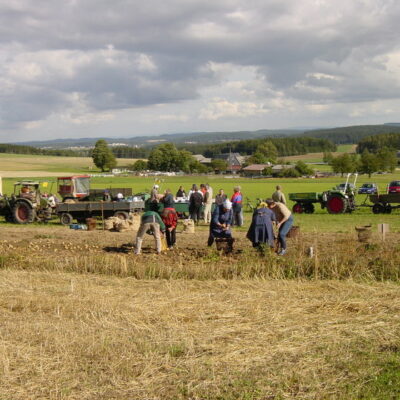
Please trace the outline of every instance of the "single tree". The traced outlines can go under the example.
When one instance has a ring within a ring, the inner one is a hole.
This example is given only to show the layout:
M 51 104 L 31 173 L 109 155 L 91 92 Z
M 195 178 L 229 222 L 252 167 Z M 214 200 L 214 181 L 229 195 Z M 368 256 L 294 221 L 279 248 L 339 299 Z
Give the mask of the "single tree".
M 144 160 L 139 159 L 131 167 L 133 171 L 142 171 L 147 170 L 148 166 L 146 161 Z
M 368 174 L 369 178 L 371 177 L 372 173 L 377 172 L 379 168 L 379 162 L 378 157 L 374 154 L 369 152 L 367 148 L 366 147 L 362 154 L 360 160 L 360 171 L 361 173 Z
M 108 171 L 116 167 L 117 163 L 115 156 L 108 146 L 106 141 L 100 138 L 96 143 L 94 148 L 92 152 L 92 158 L 94 163 L 96 167 L 100 168 L 102 172 L 108 170 Z

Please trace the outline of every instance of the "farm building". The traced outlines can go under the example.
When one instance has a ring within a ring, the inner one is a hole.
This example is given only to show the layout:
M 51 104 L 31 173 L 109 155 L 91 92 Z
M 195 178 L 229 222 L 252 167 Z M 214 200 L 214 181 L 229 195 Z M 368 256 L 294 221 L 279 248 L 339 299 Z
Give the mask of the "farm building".
M 264 169 L 269 167 L 273 164 L 269 163 L 265 163 L 267 164 L 252 164 L 248 166 L 243 168 L 242 171 L 244 176 L 249 177 L 262 176 L 263 172 Z

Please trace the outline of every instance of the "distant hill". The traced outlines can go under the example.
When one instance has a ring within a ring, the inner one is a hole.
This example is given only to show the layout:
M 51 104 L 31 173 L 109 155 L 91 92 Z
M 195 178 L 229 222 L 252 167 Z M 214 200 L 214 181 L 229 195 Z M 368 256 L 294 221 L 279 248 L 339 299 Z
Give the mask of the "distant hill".
M 255 139 L 267 137 L 283 137 L 291 135 L 297 135 L 305 130 L 274 130 L 262 129 L 264 130 L 250 131 L 214 132 L 197 132 L 187 133 L 167 134 L 148 136 L 140 136 L 128 138 L 89 138 L 67 139 L 60 139 L 40 141 L 29 141 L 16 143 L 16 144 L 44 148 L 60 148 L 83 147 L 93 147 L 96 141 L 100 139 L 106 140 L 108 144 L 134 146 L 153 146 L 165 142 L 170 142 L 176 144 L 202 144 L 221 143 L 246 139 Z
M 338 128 L 324 129 L 312 130 L 303 132 L 300 136 L 312 137 L 329 140 L 336 144 L 353 144 L 357 143 L 367 136 L 394 133 L 400 133 L 400 124 L 394 123 L 378 125 L 365 125 L 344 127 Z

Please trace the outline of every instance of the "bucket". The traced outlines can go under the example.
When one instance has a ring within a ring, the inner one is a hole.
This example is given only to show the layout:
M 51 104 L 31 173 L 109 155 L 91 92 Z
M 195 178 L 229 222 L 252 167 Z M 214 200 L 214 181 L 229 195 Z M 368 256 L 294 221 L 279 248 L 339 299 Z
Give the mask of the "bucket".
M 358 241 L 361 242 L 368 242 L 371 238 L 372 236 L 371 225 L 367 225 L 365 226 L 355 227 L 358 237 Z
M 286 237 L 289 238 L 295 238 L 299 236 L 300 232 L 300 228 L 299 226 L 295 226 L 293 225 L 288 232 Z
M 217 250 L 220 251 L 224 252 L 226 254 L 231 253 L 233 250 L 233 246 L 234 238 L 216 238 L 215 241 Z
M 86 229 L 89 231 L 95 230 L 97 225 L 97 222 L 95 218 L 87 218 L 86 220 L 86 224 L 88 228 Z

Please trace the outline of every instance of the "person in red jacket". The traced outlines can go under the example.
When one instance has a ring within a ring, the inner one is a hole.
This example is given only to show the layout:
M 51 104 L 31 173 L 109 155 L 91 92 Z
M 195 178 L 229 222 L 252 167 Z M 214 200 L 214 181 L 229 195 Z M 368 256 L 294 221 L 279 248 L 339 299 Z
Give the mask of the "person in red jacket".
M 232 207 L 233 213 L 233 218 L 232 225 L 242 226 L 243 224 L 243 216 L 242 207 L 243 197 L 241 191 L 241 187 L 239 186 L 235 186 L 234 188 L 234 192 L 231 198 Z
M 167 245 L 169 249 L 173 249 L 176 243 L 176 230 L 178 218 L 176 211 L 174 207 L 173 197 L 170 193 L 170 191 L 168 188 L 164 197 L 162 201 L 164 204 L 164 208 L 161 214 L 161 218 L 164 223 L 166 227 L 166 237 Z

